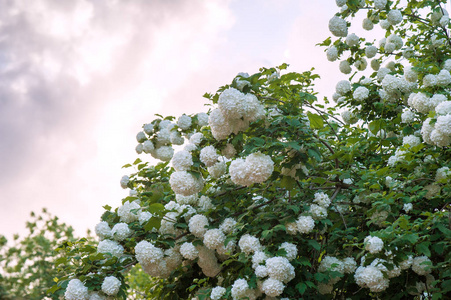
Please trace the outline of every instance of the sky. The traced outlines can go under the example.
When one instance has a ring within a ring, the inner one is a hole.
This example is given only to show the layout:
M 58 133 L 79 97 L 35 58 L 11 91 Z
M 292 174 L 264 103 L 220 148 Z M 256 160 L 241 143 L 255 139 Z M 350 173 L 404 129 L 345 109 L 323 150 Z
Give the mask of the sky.
M 50 0 L 0 0 L 0 170 L 0 233 L 10 238 L 14 232 L 24 235 L 26 222 L 31 211 L 39 212 L 43 207 L 66 223 L 74 227 L 79 236 L 98 224 L 105 204 L 117 207 L 128 193 L 120 188 L 119 179 L 128 172 L 120 167 L 137 159 L 135 134 L 157 114 L 177 116 L 207 111 L 206 102 L 202 95 L 230 82 L 238 72 L 256 73 L 260 67 L 273 67 L 285 62 L 290 64 L 289 71 L 302 72 L 314 67 L 322 78 L 317 84 L 317 90 L 321 95 L 332 96 L 336 81 L 347 78 L 338 72 L 338 65 L 327 61 L 323 48 L 314 46 L 329 36 L 328 21 L 338 10 L 333 0 L 272 0 L 204 0 L 183 1 L 179 0 L 74 0 L 70 1 Z M 150 160 L 150 156 L 140 155 L 141 160 Z

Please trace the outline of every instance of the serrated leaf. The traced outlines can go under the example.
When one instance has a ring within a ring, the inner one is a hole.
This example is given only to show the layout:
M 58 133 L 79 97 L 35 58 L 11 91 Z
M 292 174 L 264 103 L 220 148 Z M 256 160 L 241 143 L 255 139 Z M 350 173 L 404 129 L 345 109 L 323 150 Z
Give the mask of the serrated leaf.
M 309 112 L 307 114 L 310 124 L 310 127 L 313 129 L 320 129 L 324 127 L 324 123 L 323 119 L 319 115 Z

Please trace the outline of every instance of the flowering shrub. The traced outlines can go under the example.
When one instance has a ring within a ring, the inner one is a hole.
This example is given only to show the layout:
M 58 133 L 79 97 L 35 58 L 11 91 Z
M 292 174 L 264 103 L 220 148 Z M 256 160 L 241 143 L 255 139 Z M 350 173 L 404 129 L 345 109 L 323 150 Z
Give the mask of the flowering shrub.
M 252 75 L 241 73 L 230 83 L 213 94 L 204 94 L 214 106 L 208 114 L 187 115 L 159 118 L 145 125 L 137 135 L 137 152 L 163 161 L 154 167 L 140 159 L 123 167 L 135 170 L 120 180 L 121 187 L 130 189 L 130 196 L 123 199 L 123 205 L 115 210 L 108 206 L 95 230 L 100 240 L 97 249 L 65 247 L 66 255 L 80 257 L 83 263 L 72 273 L 60 278 L 53 290 L 65 289 L 66 299 L 91 299 L 110 296 L 126 298 L 127 285 L 123 275 L 132 265 L 140 264 L 144 272 L 155 278 L 148 294 L 157 299 L 288 299 L 310 298 L 327 299 L 409 298 L 416 297 L 444 299 L 451 293 L 451 231 L 449 222 L 451 191 L 451 95 L 451 40 L 448 32 L 449 16 L 442 6 L 446 1 L 410 1 L 403 7 L 392 1 L 337 1 L 340 11 L 329 21 L 329 29 L 336 39 L 328 38 L 323 44 L 329 61 L 341 60 L 338 66 L 341 71 L 353 76 L 336 84 L 333 106 L 327 99 L 319 102 L 312 88 L 316 75 L 309 71 L 301 73 L 286 72 L 287 65 L 262 70 Z M 349 32 L 349 20 L 360 13 L 367 13 L 362 25 L 368 31 L 378 24 L 387 32 L 377 44 Z M 357 76 L 369 66 L 374 70 L 369 76 Z

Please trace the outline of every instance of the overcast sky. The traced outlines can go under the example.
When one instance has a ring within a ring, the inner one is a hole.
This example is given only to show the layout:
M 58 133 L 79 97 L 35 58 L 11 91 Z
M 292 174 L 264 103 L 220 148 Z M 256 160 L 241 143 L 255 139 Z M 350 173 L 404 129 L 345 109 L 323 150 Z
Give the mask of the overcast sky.
M 202 95 L 230 82 L 238 72 L 256 73 L 259 67 L 272 67 L 285 62 L 290 64 L 290 71 L 302 72 L 314 66 L 322 77 L 318 84 L 318 92 L 330 96 L 337 81 L 346 77 L 338 72 L 338 65 L 327 61 L 322 48 L 314 46 L 330 35 L 327 28 L 328 21 L 337 10 L 334 0 L 276 0 L 209 1 L 145 0 L 74 0 L 70 1 L 52 0 L 0 0 L 0 188 L 1 194 L 0 233 L 10 237 L 14 232 L 24 233 L 30 211 L 39 211 L 44 207 L 67 223 L 74 226 L 80 235 L 99 222 L 105 204 L 116 207 L 127 193 L 120 188 L 119 181 L 126 171 L 121 166 L 135 159 L 136 134 L 144 123 L 150 122 L 156 114 L 179 116 L 183 113 L 194 113 L 207 111 Z

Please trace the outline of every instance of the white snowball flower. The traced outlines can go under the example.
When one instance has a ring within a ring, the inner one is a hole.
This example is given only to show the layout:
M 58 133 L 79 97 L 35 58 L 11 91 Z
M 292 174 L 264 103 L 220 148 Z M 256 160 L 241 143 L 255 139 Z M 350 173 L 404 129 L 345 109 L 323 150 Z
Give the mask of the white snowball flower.
M 219 228 L 226 234 L 232 233 L 235 229 L 235 227 L 237 223 L 233 218 L 226 218 L 221 224 Z
M 360 86 L 353 92 L 353 96 L 355 100 L 360 101 L 362 101 L 368 98 L 369 96 L 369 91 L 366 87 Z
M 184 137 L 182 137 L 180 133 L 177 131 L 172 131 L 170 135 L 170 142 L 174 145 L 183 145 L 185 141 Z
M 351 91 L 351 83 L 347 80 L 342 80 L 337 83 L 335 88 L 337 93 L 341 95 L 343 95 Z
M 387 43 L 390 43 L 394 45 L 395 49 L 396 50 L 397 50 L 401 49 L 403 45 L 403 41 L 401 37 L 395 34 L 391 34 L 387 39 Z
M 192 174 L 185 171 L 178 171 L 171 174 L 169 182 L 171 186 L 171 188 L 176 194 L 180 194 L 186 196 L 192 195 L 197 193 L 201 191 L 203 187 L 203 180 L 200 174 L 198 179 Z
M 387 15 L 387 20 L 391 25 L 395 25 L 401 23 L 403 18 L 402 15 L 401 11 L 394 9 L 395 10 L 390 10 L 388 14 Z
M 126 175 L 125 175 L 121 178 L 120 183 L 121 187 L 124 189 L 126 189 L 128 186 L 128 184 L 130 180 L 128 176 Z
M 317 219 L 321 219 L 327 217 L 327 208 L 325 207 L 314 204 L 313 203 L 310 207 L 309 212 L 311 214 L 313 218 Z
M 135 246 L 135 254 L 136 258 L 140 264 L 144 265 L 147 264 L 152 264 L 160 262 L 164 258 L 164 254 L 162 250 L 162 249 L 156 247 L 151 243 L 147 241 L 144 240 L 140 242 Z
M 88 290 L 88 288 L 78 279 L 71 279 L 67 287 L 64 295 L 66 300 L 88 300 L 89 295 Z
M 356 271 L 354 276 L 357 284 L 362 287 L 368 287 L 371 292 L 380 292 L 385 290 L 389 286 L 389 281 L 377 267 L 371 266 L 364 267 L 360 266 Z
M 123 254 L 124 250 L 123 246 L 122 246 L 115 241 L 114 241 L 106 239 L 101 241 L 100 241 L 97 248 L 97 252 L 100 253 L 105 253 L 103 254 L 109 253 L 113 256 L 119 257 Z
M 432 267 L 432 263 L 431 260 L 426 256 L 421 256 L 413 258 L 412 265 L 412 270 L 419 275 L 426 275 L 432 272 L 431 265 Z
M 152 123 L 148 123 L 143 125 L 143 129 L 146 134 L 150 135 L 152 134 L 154 129 L 154 125 Z
M 330 31 L 334 36 L 341 37 L 346 37 L 347 35 L 348 30 L 346 21 L 337 16 L 334 16 L 331 20 L 330 18 L 329 24 L 328 26 Z
M 346 124 L 353 124 L 357 122 L 358 121 L 354 114 L 350 111 L 348 110 L 346 110 L 341 113 L 341 116 L 343 120 Z
M 315 224 L 313 218 L 310 216 L 299 216 L 299 217 L 295 224 L 296 224 L 297 231 L 298 231 L 301 233 L 310 233 L 314 228 Z
M 199 254 L 199 253 L 195 246 L 191 243 L 186 242 L 182 244 L 180 248 L 180 254 L 186 259 L 193 260 L 197 258 Z
M 435 124 L 435 129 L 440 132 L 444 135 L 449 136 L 451 136 L 451 115 L 445 115 L 443 116 L 441 115 L 437 117 L 437 121 Z
M 192 124 L 192 120 L 191 117 L 188 116 L 184 114 L 178 118 L 177 123 L 178 127 L 183 130 L 186 130 L 190 128 Z
M 262 291 L 268 296 L 272 297 L 276 297 L 282 294 L 285 287 L 283 283 L 280 281 L 272 278 L 268 278 L 263 282 L 262 287 Z
M 423 85 L 426 87 L 431 87 L 437 85 L 437 80 L 436 75 L 431 74 L 427 74 L 423 79 Z
M 227 171 L 227 166 L 225 162 L 223 161 L 219 161 L 212 166 L 207 168 L 208 172 L 211 176 L 212 178 L 217 179 L 224 175 Z
M 111 238 L 111 229 L 106 221 L 102 221 L 95 226 L 95 232 L 97 236 L 101 239 L 106 239 Z
M 244 234 L 240 239 L 238 243 L 239 248 L 240 246 L 241 251 L 249 255 L 250 254 L 256 251 L 260 251 L 262 247 L 259 241 L 259 239 L 254 236 L 248 234 Z
M 394 52 L 396 48 L 395 44 L 391 43 L 389 43 L 387 42 L 384 46 L 384 52 L 387 53 L 392 53 Z
M 312 201 L 319 205 L 323 207 L 329 207 L 331 201 L 329 197 L 326 193 L 322 192 L 316 192 L 314 195 L 314 200 Z
M 365 247 L 366 250 L 373 254 L 380 252 L 383 249 L 384 245 L 383 241 L 380 238 L 371 236 L 367 236 L 364 241 Z
M 298 252 L 296 244 L 285 242 L 280 245 L 279 249 L 283 249 L 287 252 L 286 253 L 285 257 L 290 261 L 296 258 L 296 256 Z
M 345 0 L 336 0 L 336 5 L 339 7 L 341 7 L 346 4 L 347 1 Z
M 417 72 L 414 71 L 412 67 L 406 67 L 404 70 L 404 77 L 405 77 L 407 81 L 412 82 L 416 82 L 418 78 L 418 76 Z
M 170 146 L 162 146 L 157 148 L 151 153 L 153 157 L 162 161 L 170 161 L 172 158 L 174 153 L 174 149 Z
M 266 260 L 266 265 L 269 277 L 286 283 L 290 281 L 295 277 L 294 268 L 289 262 L 287 258 L 283 257 L 279 257 L 275 256 L 277 257 L 273 257 Z
M 213 145 L 212 147 L 211 145 L 203 148 L 202 149 L 200 152 L 200 158 L 201 162 L 205 164 L 207 167 L 211 167 L 212 166 L 216 163 L 218 162 L 219 155 L 217 154 L 216 150 Z
M 193 164 L 192 155 L 188 151 L 182 150 L 175 153 L 171 161 L 172 165 L 176 171 L 186 171 L 190 169 Z
M 190 137 L 189 142 L 195 145 L 199 145 L 204 138 L 204 135 L 202 133 L 198 132 L 196 133 L 195 133 Z
M 100 293 L 95 292 L 91 292 L 89 295 L 89 300 L 107 300 L 107 297 L 99 294 Z
M 234 88 L 228 88 L 221 93 L 218 100 L 218 106 L 219 108 L 227 119 L 238 119 L 244 116 L 244 108 L 242 104 L 244 98 L 244 94 L 238 90 Z
M 415 118 L 415 113 L 409 110 L 407 110 L 401 114 L 401 119 L 403 123 L 409 123 L 407 124 L 414 122 Z
M 143 151 L 143 144 L 139 143 L 136 147 L 135 150 L 137 154 L 141 154 Z
M 334 61 L 338 59 L 338 51 L 336 47 L 335 46 L 331 46 L 326 52 L 327 58 L 328 60 L 333 62 Z
M 246 280 L 244 279 L 237 279 L 233 284 L 231 290 L 232 299 L 237 300 L 244 298 L 249 290 L 249 286 Z
M 385 30 L 387 30 L 391 25 L 389 21 L 385 20 L 381 20 L 380 23 L 381 28 Z
M 147 141 L 147 137 L 144 132 L 140 131 L 140 133 L 139 131 L 136 137 L 136 141 L 137 139 L 138 143 L 141 143 L 145 141 L 146 139 Z
M 219 109 L 215 109 L 210 113 L 209 120 L 209 126 L 210 124 L 212 134 L 215 139 L 219 141 L 220 140 L 226 139 L 232 132 L 232 127 L 228 120 L 226 118 L 225 114 L 223 114 L 222 110 L 218 108 Z
M 365 58 L 361 58 L 359 59 L 354 62 L 354 66 L 358 69 L 357 70 L 361 71 L 365 70 L 367 66 L 367 62 Z
M 370 18 L 365 18 L 362 22 L 362 28 L 368 31 L 372 30 L 374 27 L 374 25 Z
M 353 273 L 356 269 L 357 268 L 357 264 L 354 258 L 352 257 L 348 257 L 342 260 L 343 267 L 343 271 L 345 274 L 349 274 Z
M 378 71 L 380 67 L 380 61 L 378 59 L 374 59 L 372 60 L 371 60 L 370 64 L 371 68 L 375 71 Z
M 450 84 L 451 84 L 451 75 L 449 71 L 445 69 L 444 69 L 440 71 L 439 74 L 436 75 L 437 84 L 442 86 L 446 86 Z
M 199 238 L 203 238 L 204 234 L 209 230 L 205 227 L 209 225 L 209 223 L 207 217 L 203 215 L 198 214 L 196 215 L 195 215 L 190 219 L 188 224 L 189 230 L 193 235 Z
M 403 209 L 406 213 L 408 212 L 413 208 L 413 204 L 411 203 L 406 203 L 403 205 Z
M 176 202 L 180 204 L 181 205 L 185 204 L 190 205 L 197 205 L 197 201 L 198 201 L 197 195 L 183 196 L 185 195 L 176 194 Z
M 146 153 L 150 153 L 155 149 L 153 144 L 152 141 L 148 140 L 147 140 L 142 143 L 143 151 Z
M 118 223 L 116 224 L 115 224 L 111 231 L 113 238 L 118 241 L 122 241 L 131 235 L 132 231 L 129 229 L 128 224 L 124 223 Z
M 197 149 L 197 146 L 195 144 L 189 143 L 185 145 L 183 149 L 184 150 L 190 152 L 191 152 Z
M 268 274 L 266 266 L 260 265 L 256 267 L 254 271 L 256 276 L 259 278 L 263 278 L 267 276 L 268 276 Z
M 138 218 L 140 225 L 142 225 L 148 222 L 153 216 L 150 212 L 146 211 L 142 211 L 141 213 L 140 211 Z
M 222 245 L 224 244 L 226 237 L 223 232 L 219 229 L 210 229 L 204 234 L 204 238 L 203 241 L 205 246 L 210 249 L 214 250 L 218 248 Z
M 108 276 L 107 278 L 106 276 L 102 284 L 101 288 L 104 293 L 110 296 L 115 296 L 118 292 L 120 288 L 121 284 L 120 280 L 118 279 L 114 276 Z
M 451 101 L 443 101 L 436 106 L 435 110 L 438 115 L 444 115 L 451 114 Z
M 340 72 L 344 73 L 342 74 L 347 74 L 351 73 L 352 69 L 351 66 L 347 60 L 344 60 L 340 62 L 339 67 Z
M 211 300 L 217 300 L 221 299 L 221 297 L 225 295 L 226 291 L 225 287 L 217 286 L 213 288 L 210 295 Z
M 435 180 L 439 182 L 439 181 L 443 181 L 448 178 L 451 174 L 451 172 L 449 168 L 447 167 L 442 167 L 438 169 L 437 169 L 436 173 Z
M 385 9 L 387 2 L 387 0 L 375 0 L 374 3 L 375 8 L 379 10 Z
M 367 46 L 365 49 L 365 55 L 369 58 L 373 58 L 377 53 L 377 47 L 373 46 Z
M 135 201 L 131 202 L 126 202 L 121 206 L 118 208 L 117 213 L 120 218 L 120 222 L 130 223 L 135 221 L 138 220 L 138 210 L 141 208 L 139 204 Z
M 343 262 L 338 259 L 338 258 L 326 255 L 322 259 L 318 268 L 319 273 L 320 272 L 325 272 L 328 270 L 335 271 L 343 274 L 344 272 L 344 266 Z M 329 282 L 330 283 L 334 284 L 340 280 L 340 277 L 336 276 L 336 277 L 331 278 Z
M 232 144 L 228 143 L 227 143 L 224 149 L 221 150 L 221 154 L 227 158 L 228 159 L 229 159 L 233 158 L 236 154 L 237 153 L 236 150 Z
M 421 139 L 418 137 L 414 135 L 408 135 L 410 136 L 405 136 L 403 139 L 403 145 L 409 145 L 410 147 L 414 147 L 420 144 L 421 144 Z
M 229 169 L 231 179 L 235 184 L 240 185 L 249 186 L 255 183 L 261 183 L 267 180 L 271 175 L 274 169 L 274 163 L 270 156 L 257 152 L 258 153 L 253 153 L 247 156 L 245 160 L 241 159 L 237 159 L 232 162 Z
M 356 34 L 352 33 L 347 36 L 345 41 L 348 46 L 352 47 L 358 45 L 359 41 L 359 37 Z
M 201 127 L 206 126 L 208 125 L 208 121 L 209 117 L 207 113 L 198 113 L 197 116 L 198 121 L 198 125 Z

